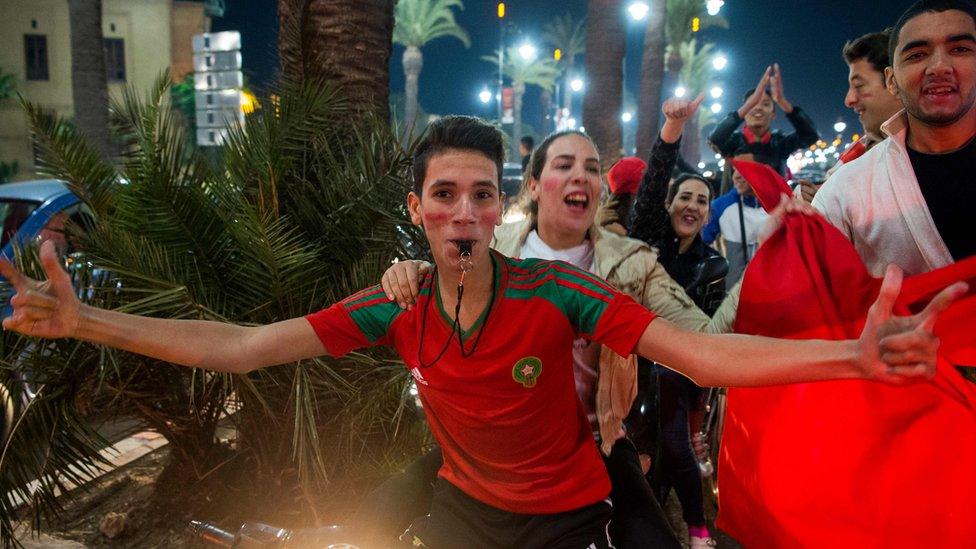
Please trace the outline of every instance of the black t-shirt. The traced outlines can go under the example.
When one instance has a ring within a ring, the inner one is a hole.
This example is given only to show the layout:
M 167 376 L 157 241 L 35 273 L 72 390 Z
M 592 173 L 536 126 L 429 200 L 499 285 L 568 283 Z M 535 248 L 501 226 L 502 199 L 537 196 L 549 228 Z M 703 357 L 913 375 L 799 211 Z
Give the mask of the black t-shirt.
M 910 159 L 922 193 L 938 231 L 953 257 L 957 261 L 976 254 L 976 193 L 976 136 L 960 149 L 954 152 L 941 154 L 927 154 L 908 149 Z

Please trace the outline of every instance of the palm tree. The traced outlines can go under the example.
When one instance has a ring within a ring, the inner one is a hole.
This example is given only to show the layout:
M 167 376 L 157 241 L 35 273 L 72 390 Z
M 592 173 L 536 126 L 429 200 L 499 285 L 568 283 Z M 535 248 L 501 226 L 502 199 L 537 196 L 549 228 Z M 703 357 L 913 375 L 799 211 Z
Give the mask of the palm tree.
M 567 13 L 562 16 L 558 16 L 544 27 L 543 36 L 546 43 L 561 50 L 561 58 L 558 63 L 564 77 L 564 82 L 562 92 L 562 108 L 568 112 L 571 110 L 572 92 L 569 84 L 570 79 L 574 78 L 575 58 L 585 52 L 586 40 L 586 25 L 585 18 L 575 21 L 571 14 Z
M 665 33 L 667 45 L 667 70 L 676 75 L 680 73 L 682 65 L 686 60 L 681 57 L 680 50 L 681 45 L 692 39 L 693 32 L 692 23 L 695 18 L 699 18 L 701 29 L 712 27 L 728 28 L 728 21 L 720 15 L 711 16 L 706 13 L 706 0 L 667 0 L 667 17 L 665 27 Z
M 402 61 L 406 79 L 405 90 L 406 101 L 404 121 L 405 127 L 413 131 L 417 112 L 418 98 L 418 79 L 423 66 L 423 57 L 421 49 L 425 44 L 437 38 L 450 36 L 459 39 L 467 49 L 470 45 L 469 35 L 455 21 L 452 7 L 465 9 L 461 0 L 398 0 L 395 10 L 396 23 L 393 33 L 393 42 L 405 46 Z
M 659 125 L 662 89 L 664 79 L 665 27 L 667 3 L 665 0 L 651 0 L 643 48 L 638 106 L 637 110 L 638 122 L 636 141 L 636 153 L 639 158 L 647 158 L 659 131 Z
M 279 27 L 278 48 L 283 73 L 286 77 L 299 79 L 312 76 L 323 76 L 332 81 L 339 83 L 358 113 L 371 113 L 383 120 L 389 120 L 389 61 L 392 54 L 392 40 L 395 0 L 278 0 Z
M 586 73 L 588 81 L 588 88 L 583 100 L 583 124 L 600 151 L 604 169 L 608 169 L 620 157 L 621 143 L 621 127 L 620 116 L 622 104 L 622 61 L 625 51 L 625 25 L 621 0 L 588 0 L 586 39 Z
M 522 126 L 522 114 L 523 98 L 527 85 L 534 85 L 546 90 L 552 90 L 559 75 L 559 71 L 554 60 L 547 57 L 527 59 L 521 55 L 516 47 L 511 46 L 506 50 L 502 69 L 505 76 L 511 79 L 513 91 L 513 125 L 511 147 L 511 158 L 518 158 L 518 144 L 521 138 Z M 492 56 L 482 56 L 483 60 L 491 62 L 498 66 L 499 53 L 497 52 Z
M 104 43 L 102 31 L 102 0 L 68 0 L 71 49 L 72 95 L 74 107 L 74 120 L 76 129 L 88 137 L 95 148 L 105 159 L 112 155 L 112 144 L 109 132 L 109 125 L 107 80 L 104 57 Z
M 688 90 L 687 95 L 692 98 L 702 91 L 707 90 L 713 79 L 715 72 L 712 65 L 712 60 L 715 56 L 714 49 L 714 44 L 708 43 L 704 44 L 699 48 L 696 40 L 692 39 L 679 46 L 678 51 L 683 62 L 679 78 L 680 83 Z M 682 156 L 688 161 L 694 164 L 699 161 L 701 140 L 700 129 L 710 121 L 713 114 L 709 109 L 702 107 L 697 118 L 693 118 L 687 123 L 681 145 Z

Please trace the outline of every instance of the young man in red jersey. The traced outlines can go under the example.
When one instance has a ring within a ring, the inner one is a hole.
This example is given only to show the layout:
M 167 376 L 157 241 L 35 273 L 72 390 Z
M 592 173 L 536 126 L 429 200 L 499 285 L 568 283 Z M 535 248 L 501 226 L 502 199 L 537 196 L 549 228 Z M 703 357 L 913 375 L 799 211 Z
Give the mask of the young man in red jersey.
M 421 298 L 408 312 L 389 301 L 377 285 L 315 314 L 254 328 L 214 322 L 146 318 L 81 305 L 50 244 L 42 247 L 41 256 L 48 283 L 33 282 L 4 261 L 0 271 L 16 289 L 12 315 L 3 321 L 4 328 L 40 338 L 70 337 L 111 346 L 187 366 L 238 373 L 326 354 L 337 356 L 369 344 L 394 346 L 414 376 L 432 430 L 445 456 L 429 514 L 414 524 L 404 541 L 415 547 L 608 547 L 607 527 L 611 514 L 608 477 L 575 391 L 571 352 L 573 340 L 586 336 L 625 356 L 634 352 L 682 372 L 704 385 L 759 385 L 841 378 L 867 378 L 893 383 L 924 379 L 934 371 L 938 341 L 930 331 L 936 315 L 965 288 L 961 284 L 943 291 L 924 312 L 910 318 L 890 318 L 900 279 L 890 275 L 858 341 L 790 341 L 734 335 L 713 336 L 685 331 L 666 322 L 590 274 L 560 262 L 511 259 L 488 249 L 495 224 L 500 223 L 503 199 L 499 187 L 505 146 L 499 130 L 471 117 L 447 117 L 432 125 L 414 153 L 414 189 L 407 198 L 411 220 L 425 229 L 436 268 L 421 284 Z

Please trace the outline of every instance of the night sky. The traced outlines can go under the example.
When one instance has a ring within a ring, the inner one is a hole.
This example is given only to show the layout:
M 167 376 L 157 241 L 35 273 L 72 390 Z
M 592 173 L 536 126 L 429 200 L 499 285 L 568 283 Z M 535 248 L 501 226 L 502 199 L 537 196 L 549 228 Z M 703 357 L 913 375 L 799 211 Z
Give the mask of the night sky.
M 782 66 L 786 97 L 803 108 L 813 117 L 823 135 L 831 133 L 830 127 L 840 116 L 848 123 L 849 131 L 859 130 L 857 118 L 842 104 L 846 88 L 847 69 L 839 52 L 846 40 L 893 25 L 902 11 L 914 0 L 868 0 L 857 2 L 838 0 L 727 0 L 721 14 L 729 20 L 729 29 L 710 29 L 699 33 L 700 39 L 712 42 L 731 60 L 719 83 L 727 90 L 721 101 L 726 111 L 737 108 L 745 91 L 754 86 L 766 65 L 777 62 Z M 424 67 L 420 79 L 420 103 L 430 113 L 492 115 L 493 107 L 482 105 L 476 96 L 481 89 L 494 83 L 494 66 L 479 59 L 494 52 L 498 45 L 499 31 L 493 0 L 465 0 L 466 10 L 456 13 L 457 22 L 471 34 L 472 46 L 467 50 L 454 38 L 440 38 L 424 47 Z M 244 68 L 250 82 L 258 87 L 272 78 L 275 69 L 276 7 L 275 0 L 228 0 L 225 17 L 214 21 L 214 31 L 233 29 L 242 31 Z M 541 47 L 541 28 L 554 17 L 570 11 L 576 19 L 586 14 L 586 0 L 515 0 L 507 2 L 511 45 L 530 39 Z M 637 94 L 643 34 L 643 23 L 628 22 L 627 89 Z M 404 80 L 401 62 L 403 48 L 395 45 L 391 65 L 391 92 L 403 93 Z M 530 86 L 525 103 L 524 121 L 537 124 L 541 117 L 537 91 Z

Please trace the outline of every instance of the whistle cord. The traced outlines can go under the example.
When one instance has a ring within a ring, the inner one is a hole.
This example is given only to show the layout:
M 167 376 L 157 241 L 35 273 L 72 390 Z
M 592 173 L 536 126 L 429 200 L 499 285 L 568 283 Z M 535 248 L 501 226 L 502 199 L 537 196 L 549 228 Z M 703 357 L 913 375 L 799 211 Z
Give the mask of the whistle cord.
M 425 364 L 422 358 L 422 352 L 425 339 L 425 333 L 430 302 L 436 299 L 435 295 L 429 295 L 423 310 L 419 349 L 416 357 L 421 368 L 427 368 L 436 364 L 446 352 L 455 334 L 457 334 L 461 357 L 467 358 L 473 355 L 476 350 L 489 318 L 495 301 L 497 286 L 497 282 L 493 272 L 492 287 L 490 300 L 483 320 L 471 348 L 465 350 L 459 317 L 464 290 L 463 281 L 465 271 L 462 270 L 457 289 L 457 303 L 455 307 L 454 320 L 451 327 L 451 331 L 442 348 L 432 362 Z M 439 292 L 439 285 L 437 277 L 437 266 L 433 271 L 434 283 L 433 292 Z

